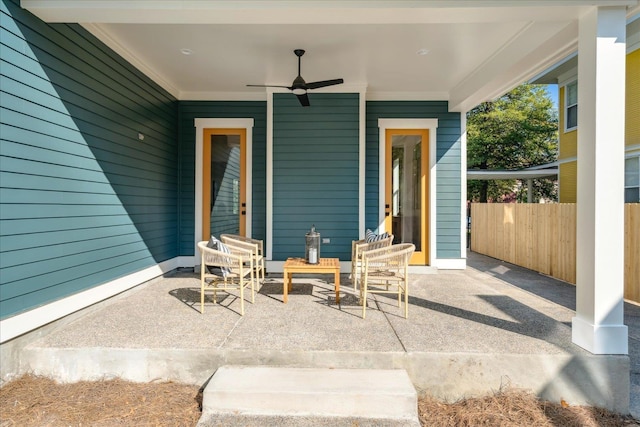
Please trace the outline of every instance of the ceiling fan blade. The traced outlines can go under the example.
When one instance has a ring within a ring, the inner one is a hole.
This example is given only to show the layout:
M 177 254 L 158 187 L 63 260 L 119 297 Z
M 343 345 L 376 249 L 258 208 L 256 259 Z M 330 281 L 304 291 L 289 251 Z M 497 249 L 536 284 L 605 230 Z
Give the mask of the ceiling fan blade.
M 280 85 L 256 85 L 248 84 L 247 87 L 268 87 L 285 88 L 291 90 L 292 90 L 292 87 L 288 86 Z
M 306 94 L 296 95 L 299 101 L 302 106 L 306 107 L 310 106 L 308 95 L 305 93 Z
M 315 89 L 330 86 L 344 83 L 344 79 L 335 79 L 331 80 L 319 81 L 316 82 L 306 83 L 306 88 L 309 89 Z

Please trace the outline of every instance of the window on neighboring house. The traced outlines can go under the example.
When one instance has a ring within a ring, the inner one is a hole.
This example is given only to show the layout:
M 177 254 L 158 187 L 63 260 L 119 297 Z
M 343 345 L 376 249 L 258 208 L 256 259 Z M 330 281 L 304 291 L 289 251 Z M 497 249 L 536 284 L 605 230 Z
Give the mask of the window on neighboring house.
M 640 203 L 640 155 L 635 157 L 627 158 L 625 161 L 625 203 Z
M 577 128 L 578 115 L 578 99 L 577 101 L 578 92 L 577 81 L 567 84 L 565 88 L 565 115 L 566 119 L 565 124 L 565 130 L 568 131 Z

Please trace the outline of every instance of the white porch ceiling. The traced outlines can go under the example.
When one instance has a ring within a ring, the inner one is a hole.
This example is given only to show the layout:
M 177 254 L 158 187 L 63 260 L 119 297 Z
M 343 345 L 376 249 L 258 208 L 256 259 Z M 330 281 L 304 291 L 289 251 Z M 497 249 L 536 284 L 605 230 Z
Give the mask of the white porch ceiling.
M 534 76 L 577 49 L 578 19 L 590 7 L 620 5 L 637 8 L 638 0 L 507 0 L 503 1 L 467 0 L 378 1 L 364 0 L 275 1 L 267 0 L 246 1 L 90 0 L 22 0 L 21 5 L 47 22 L 80 23 L 180 100 L 201 100 L 266 99 L 266 89 L 248 88 L 247 84 L 290 85 L 297 73 L 297 59 L 292 51 L 298 47 L 307 51 L 302 60 L 302 75 L 307 82 L 343 78 L 346 84 L 317 91 L 365 91 L 367 99 L 430 99 L 449 100 L 451 111 L 467 111 L 483 101 L 492 99 Z M 420 49 L 428 49 L 427 55 L 417 55 Z M 180 52 L 184 49 L 191 49 L 191 56 Z

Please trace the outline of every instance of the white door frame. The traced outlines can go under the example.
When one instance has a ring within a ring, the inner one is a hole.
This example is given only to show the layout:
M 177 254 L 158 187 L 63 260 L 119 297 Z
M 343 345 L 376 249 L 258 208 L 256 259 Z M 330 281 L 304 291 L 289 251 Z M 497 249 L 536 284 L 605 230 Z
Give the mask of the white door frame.
M 385 163 L 386 155 L 386 129 L 428 129 L 429 133 L 429 172 L 428 176 L 429 182 L 428 196 L 429 236 L 427 244 L 428 246 L 429 258 L 427 261 L 430 266 L 436 266 L 436 163 L 436 150 L 438 119 L 433 118 L 415 119 L 390 119 L 378 118 L 379 136 L 379 199 L 378 232 L 381 233 L 385 231 L 391 232 L 391 230 L 385 230 L 385 179 L 386 167 Z
M 197 242 L 201 240 L 202 236 L 202 227 L 203 167 L 203 135 L 204 129 L 215 128 L 246 129 L 246 163 L 245 167 L 246 193 L 246 235 L 251 237 L 252 211 L 252 129 L 254 125 L 254 118 L 195 118 L 194 123 L 196 130 L 195 169 L 195 202 L 194 247 L 194 265 L 196 265 L 198 257 Z

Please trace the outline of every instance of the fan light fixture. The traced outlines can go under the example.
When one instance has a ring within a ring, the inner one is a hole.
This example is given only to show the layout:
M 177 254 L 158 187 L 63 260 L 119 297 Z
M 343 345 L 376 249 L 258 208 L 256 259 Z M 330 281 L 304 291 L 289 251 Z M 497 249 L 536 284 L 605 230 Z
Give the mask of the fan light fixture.
M 292 90 L 293 94 L 298 95 L 304 95 L 306 92 L 306 90 L 302 88 L 295 88 Z

